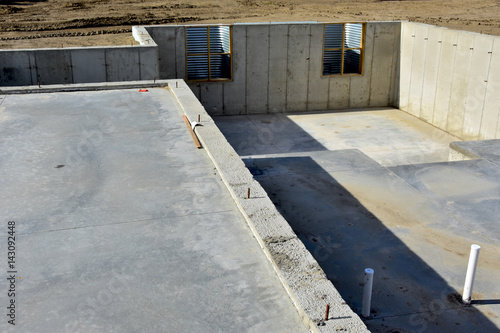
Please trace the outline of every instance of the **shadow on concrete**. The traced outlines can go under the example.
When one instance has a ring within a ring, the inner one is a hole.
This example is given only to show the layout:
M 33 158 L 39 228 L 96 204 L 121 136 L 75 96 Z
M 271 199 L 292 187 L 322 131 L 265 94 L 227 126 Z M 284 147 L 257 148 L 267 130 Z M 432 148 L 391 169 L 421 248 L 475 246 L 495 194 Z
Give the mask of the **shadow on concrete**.
M 288 153 L 295 153 L 328 150 L 324 146 L 300 127 L 293 121 L 283 114 L 278 114 L 272 115 L 267 114 L 263 115 L 241 116 L 223 116 L 213 117 L 214 121 L 226 138 L 240 156 Z M 293 140 L 289 139 L 293 136 Z
M 251 171 L 266 191 L 278 209 L 317 261 L 348 304 L 360 315 L 362 305 L 363 277 L 364 269 L 369 267 L 375 270 L 372 304 L 372 317 L 364 321 L 372 332 L 499 332 L 498 328 L 484 315 L 473 306 L 465 306 L 461 303 L 459 294 L 414 252 L 364 206 L 330 174 L 309 157 L 284 157 L 279 158 L 245 159 L 246 166 L 251 166 Z M 371 172 L 369 168 L 358 172 Z
M 471 304 L 476 305 L 489 305 L 500 304 L 500 299 L 492 299 L 488 300 L 473 300 L 472 299 Z

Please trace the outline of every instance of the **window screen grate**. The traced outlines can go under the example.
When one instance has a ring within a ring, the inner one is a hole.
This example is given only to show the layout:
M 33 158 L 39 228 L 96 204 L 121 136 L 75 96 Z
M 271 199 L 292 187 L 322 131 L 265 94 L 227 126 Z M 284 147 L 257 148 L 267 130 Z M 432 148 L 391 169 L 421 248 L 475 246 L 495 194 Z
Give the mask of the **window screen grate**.
M 362 74 L 362 68 L 363 50 L 365 23 L 344 23 L 342 24 L 325 24 L 324 33 L 323 68 L 323 75 Z
M 231 80 L 231 26 L 211 26 L 209 27 L 186 27 L 187 75 L 188 80 L 210 81 Z

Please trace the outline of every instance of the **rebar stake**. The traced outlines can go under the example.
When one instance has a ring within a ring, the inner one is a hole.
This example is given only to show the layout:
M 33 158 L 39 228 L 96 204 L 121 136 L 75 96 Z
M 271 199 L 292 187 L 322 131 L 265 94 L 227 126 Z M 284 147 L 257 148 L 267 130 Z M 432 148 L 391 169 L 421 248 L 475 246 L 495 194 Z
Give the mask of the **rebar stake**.
M 251 198 L 250 197 L 250 188 L 248 188 L 247 195 L 247 199 Z
M 326 307 L 325 321 L 327 321 L 329 316 L 329 312 L 330 306 L 328 303 Z

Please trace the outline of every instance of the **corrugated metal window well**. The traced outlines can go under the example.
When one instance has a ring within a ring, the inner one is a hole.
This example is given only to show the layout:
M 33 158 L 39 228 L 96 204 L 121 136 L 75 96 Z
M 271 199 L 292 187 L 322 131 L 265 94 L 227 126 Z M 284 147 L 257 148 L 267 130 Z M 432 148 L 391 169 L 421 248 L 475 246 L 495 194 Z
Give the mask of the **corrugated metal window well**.
M 198 26 L 194 27 L 186 27 L 187 81 L 212 81 L 231 80 L 232 55 L 231 54 L 232 32 L 231 26 Z
M 341 23 L 337 24 L 325 24 L 324 29 L 323 67 L 323 76 L 338 75 L 347 75 L 352 74 L 357 75 L 361 75 L 363 70 L 362 65 L 364 53 L 364 43 L 366 23 Z

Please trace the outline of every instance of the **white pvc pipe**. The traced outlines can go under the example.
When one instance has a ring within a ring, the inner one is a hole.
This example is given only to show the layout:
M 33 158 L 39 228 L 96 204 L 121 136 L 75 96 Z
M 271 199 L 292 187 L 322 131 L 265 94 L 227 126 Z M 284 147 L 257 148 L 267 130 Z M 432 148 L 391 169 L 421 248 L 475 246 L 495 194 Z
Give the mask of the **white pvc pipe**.
M 366 318 L 370 317 L 371 307 L 371 300 L 372 294 L 373 280 L 374 270 L 370 268 L 366 268 L 365 270 L 364 287 L 363 297 L 362 310 L 362 316 Z
M 471 250 L 468 265 L 465 282 L 463 295 L 462 299 L 465 304 L 471 304 L 471 299 L 472 291 L 476 270 L 478 258 L 479 253 L 481 248 L 479 245 L 473 244 L 471 246 Z

